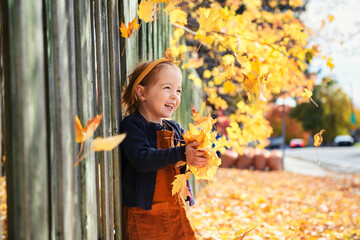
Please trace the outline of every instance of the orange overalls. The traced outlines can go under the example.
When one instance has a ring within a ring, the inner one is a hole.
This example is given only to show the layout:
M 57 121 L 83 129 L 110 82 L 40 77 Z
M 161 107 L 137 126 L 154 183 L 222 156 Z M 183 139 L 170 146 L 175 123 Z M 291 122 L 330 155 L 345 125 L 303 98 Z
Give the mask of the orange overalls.
M 156 183 L 152 206 L 152 210 L 147 210 L 137 207 L 124 207 L 125 240 L 192 240 L 196 239 L 194 232 L 187 217 L 185 203 L 184 199 L 178 194 L 172 195 L 172 183 L 174 180 L 176 174 L 180 174 L 179 169 L 172 165 L 166 167 L 157 171 Z M 174 132 L 167 130 L 159 130 L 157 133 L 157 148 L 166 149 L 174 146 L 173 140 Z

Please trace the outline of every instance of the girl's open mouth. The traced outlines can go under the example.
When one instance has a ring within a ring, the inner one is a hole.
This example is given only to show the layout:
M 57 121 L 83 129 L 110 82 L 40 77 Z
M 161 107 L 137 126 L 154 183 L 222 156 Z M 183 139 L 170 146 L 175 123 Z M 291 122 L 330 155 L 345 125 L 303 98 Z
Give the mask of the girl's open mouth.
M 174 106 L 169 104 L 165 104 L 165 107 L 169 109 L 169 110 L 173 110 Z

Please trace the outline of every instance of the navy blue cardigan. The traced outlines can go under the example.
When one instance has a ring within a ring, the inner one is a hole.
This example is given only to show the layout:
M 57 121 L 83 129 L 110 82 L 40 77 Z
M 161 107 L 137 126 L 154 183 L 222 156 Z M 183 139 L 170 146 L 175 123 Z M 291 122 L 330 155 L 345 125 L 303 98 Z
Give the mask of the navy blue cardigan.
M 169 165 L 174 164 L 181 160 L 185 161 L 185 146 L 177 147 L 166 149 L 157 149 L 157 128 L 156 123 L 149 122 L 138 112 L 124 118 L 119 129 L 121 133 L 128 133 L 121 145 L 122 155 L 122 183 L 123 205 L 130 207 L 139 207 L 147 210 L 151 209 L 155 189 L 157 170 L 161 169 Z M 169 120 L 163 120 L 174 133 L 175 145 L 177 145 L 178 139 L 183 139 L 182 135 L 185 131 L 177 122 Z

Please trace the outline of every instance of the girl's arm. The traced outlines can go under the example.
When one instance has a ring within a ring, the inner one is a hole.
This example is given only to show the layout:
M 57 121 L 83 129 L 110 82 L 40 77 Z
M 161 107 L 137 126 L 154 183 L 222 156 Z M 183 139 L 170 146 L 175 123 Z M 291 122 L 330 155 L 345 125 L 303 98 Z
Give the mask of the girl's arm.
M 121 143 L 121 147 L 130 163 L 137 171 L 142 172 L 150 172 L 158 170 L 172 164 L 176 164 L 178 161 L 186 159 L 185 154 L 185 146 L 171 148 L 165 149 L 157 149 L 151 146 L 144 128 L 139 122 L 133 121 L 123 121 L 122 124 L 121 131 L 127 133 L 127 135 L 123 142 Z

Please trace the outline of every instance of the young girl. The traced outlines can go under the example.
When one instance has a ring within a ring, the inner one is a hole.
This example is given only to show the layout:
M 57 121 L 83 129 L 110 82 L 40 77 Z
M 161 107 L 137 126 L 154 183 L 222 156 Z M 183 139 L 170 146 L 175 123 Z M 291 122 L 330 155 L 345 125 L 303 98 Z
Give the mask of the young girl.
M 121 145 L 122 151 L 122 169 L 123 211 L 125 234 L 125 239 L 170 239 L 197 239 L 187 217 L 184 201 L 178 194 L 172 195 L 172 183 L 176 175 L 181 173 L 175 164 L 180 161 L 185 161 L 196 167 L 206 164 L 208 159 L 204 156 L 204 152 L 194 148 L 200 144 L 195 141 L 184 146 L 177 146 L 179 141 L 182 137 L 184 130 L 177 122 L 163 119 L 170 118 L 180 103 L 182 76 L 180 69 L 175 65 L 179 62 L 175 62 L 170 49 L 166 49 L 166 57 L 150 62 L 141 63 L 129 77 L 129 83 L 125 89 L 122 98 L 125 114 L 130 114 L 122 120 L 121 132 L 126 132 L 127 136 Z M 190 205 L 194 201 L 190 199 Z

